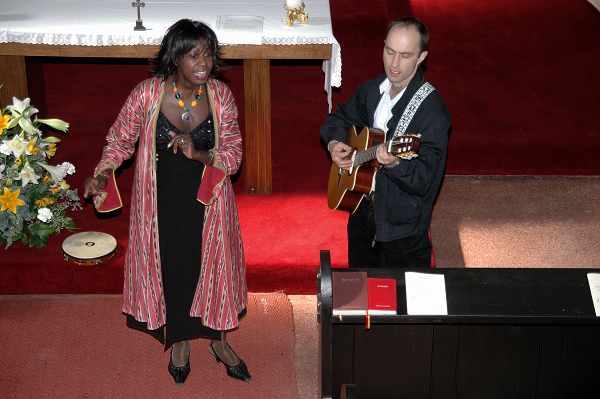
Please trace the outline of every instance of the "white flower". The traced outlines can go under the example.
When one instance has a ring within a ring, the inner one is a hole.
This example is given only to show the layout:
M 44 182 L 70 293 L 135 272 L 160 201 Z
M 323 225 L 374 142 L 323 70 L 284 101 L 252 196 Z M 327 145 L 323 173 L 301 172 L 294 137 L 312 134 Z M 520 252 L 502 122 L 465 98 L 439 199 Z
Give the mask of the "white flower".
M 42 132 L 32 124 L 31 119 L 33 115 L 40 111 L 34 107 L 30 105 L 30 100 L 31 99 L 27 98 L 22 101 L 13 96 L 13 104 L 6 107 L 11 113 L 13 118 L 16 120 L 21 128 L 30 135 L 36 134 L 40 134 Z
M 16 179 L 21 179 L 22 183 L 22 187 L 25 187 L 28 183 L 38 184 L 38 182 L 39 176 L 35 174 L 35 172 L 33 168 L 32 169 L 28 162 L 22 169 L 19 175 Z
M 16 97 L 12 97 L 13 104 L 6 107 L 11 113 L 13 117 L 17 117 L 22 116 L 29 119 L 35 114 L 40 111 L 34 107 L 30 105 L 30 98 L 25 98 L 24 100 L 20 100 Z
M 5 155 L 13 155 L 17 158 L 21 156 L 26 151 L 27 147 L 27 141 L 23 140 L 20 136 L 14 136 L 11 140 L 7 141 L 3 141 L 0 147 L 0 152 Z
M 37 119 L 37 122 L 42 123 L 51 127 L 57 130 L 65 132 L 69 129 L 69 123 L 59 119 Z
M 60 167 L 61 169 L 62 167 L 66 174 L 71 175 L 73 175 L 76 171 L 75 166 L 72 164 L 68 162 L 64 162 L 58 166 Z
M 61 164 L 56 166 L 52 166 L 42 162 L 37 163 L 49 172 L 53 180 L 57 183 L 64 179 L 67 174 L 70 175 L 75 174 L 76 170 L 74 165 L 68 162 L 64 162 Z
M 7 108 L 8 109 L 14 114 L 15 111 L 21 114 L 29 108 L 32 109 L 32 114 L 38 112 L 38 110 L 33 107 L 31 107 L 30 102 L 30 98 L 26 98 L 23 100 L 19 100 L 18 98 L 14 97 L 11 99 L 13 100 L 13 104 L 12 105 L 8 105 Z
M 4 154 L 5 155 L 11 155 L 12 153 L 12 152 L 8 146 L 8 141 L 4 140 L 0 145 L 0 153 Z
M 64 179 L 67 173 L 66 168 L 67 167 L 57 166 L 52 166 L 47 164 L 43 162 L 40 162 L 37 164 L 41 166 L 49 172 L 54 182 L 57 183 Z
M 52 211 L 48 208 L 45 207 L 43 208 L 38 209 L 37 219 L 45 223 L 49 222 L 52 218 L 53 216 Z
M 0 179 L 3 178 L 3 173 L 6 167 L 6 165 L 4 164 L 0 164 Z

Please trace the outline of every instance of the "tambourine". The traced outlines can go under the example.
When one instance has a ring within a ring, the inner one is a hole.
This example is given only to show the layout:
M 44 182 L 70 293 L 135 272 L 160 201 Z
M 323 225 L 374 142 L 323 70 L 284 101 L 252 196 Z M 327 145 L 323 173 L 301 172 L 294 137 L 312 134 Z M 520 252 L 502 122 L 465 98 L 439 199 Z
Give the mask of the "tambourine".
M 81 265 L 96 265 L 106 261 L 114 256 L 117 248 L 117 240 L 111 235 L 106 233 L 91 231 L 86 232 L 82 232 L 70 235 L 63 241 L 62 246 L 63 254 L 65 260 Z

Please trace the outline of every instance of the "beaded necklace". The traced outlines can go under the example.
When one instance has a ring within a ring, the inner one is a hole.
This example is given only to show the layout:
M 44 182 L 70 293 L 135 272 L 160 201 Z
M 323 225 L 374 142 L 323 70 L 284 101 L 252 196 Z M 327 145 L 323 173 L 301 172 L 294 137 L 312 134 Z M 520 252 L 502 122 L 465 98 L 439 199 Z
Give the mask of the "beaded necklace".
M 174 80 L 172 82 L 173 89 L 173 93 L 178 105 L 183 111 L 180 118 L 184 121 L 189 121 L 191 118 L 191 109 L 186 106 L 182 93 L 179 91 Z M 191 108 L 195 108 L 198 104 L 204 97 L 204 89 L 201 85 L 196 91 L 194 98 L 190 103 Z

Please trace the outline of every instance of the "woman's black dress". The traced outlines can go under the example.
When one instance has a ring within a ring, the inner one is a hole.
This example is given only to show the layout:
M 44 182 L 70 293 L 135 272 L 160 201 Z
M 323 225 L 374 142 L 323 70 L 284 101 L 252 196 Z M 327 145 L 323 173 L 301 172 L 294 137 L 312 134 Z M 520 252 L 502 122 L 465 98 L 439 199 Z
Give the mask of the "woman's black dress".
M 220 332 L 203 326 L 200 318 L 190 317 L 189 313 L 200 274 L 202 235 L 205 206 L 196 199 L 204 167 L 202 163 L 186 158 L 182 153 L 173 154 L 172 148 L 168 149 L 166 145 L 170 142 L 169 131 L 182 134 L 161 112 L 158 117 L 156 130 L 157 168 L 157 197 L 159 240 L 164 293 L 166 305 L 166 327 L 148 331 L 145 323 L 138 322 L 129 314 L 126 321 L 129 327 L 142 330 L 150 334 L 164 344 L 166 350 L 175 342 L 201 337 L 212 339 L 220 339 Z M 214 131 L 210 113 L 206 120 L 191 131 L 193 142 L 196 149 L 206 151 L 214 148 Z

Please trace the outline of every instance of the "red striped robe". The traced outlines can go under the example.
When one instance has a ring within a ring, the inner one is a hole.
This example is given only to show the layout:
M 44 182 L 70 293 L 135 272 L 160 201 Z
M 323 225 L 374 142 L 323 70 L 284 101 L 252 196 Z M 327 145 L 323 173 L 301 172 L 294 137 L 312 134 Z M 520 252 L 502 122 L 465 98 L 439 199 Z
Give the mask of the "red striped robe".
M 106 168 L 115 169 L 134 154 L 135 144 L 139 140 L 131 202 L 129 240 L 124 269 L 123 312 L 132 315 L 138 321 L 146 322 L 149 329 L 157 329 L 166 323 L 165 305 L 162 284 L 157 215 L 155 143 L 156 123 L 164 90 L 164 81 L 159 78 L 151 78 L 140 83 L 132 90 L 107 136 L 101 159 L 95 170 L 95 175 Z M 247 292 L 244 257 L 236 204 L 229 175 L 234 174 L 240 166 L 242 155 L 242 142 L 237 119 L 238 113 L 231 90 L 223 83 L 214 79 L 209 79 L 207 86 L 215 130 L 215 166 L 225 172 L 225 178 L 212 188 L 213 197 L 206 206 L 203 232 L 201 272 L 190 313 L 193 317 L 200 317 L 204 325 L 217 330 L 229 330 L 238 326 L 238 314 L 247 306 Z

